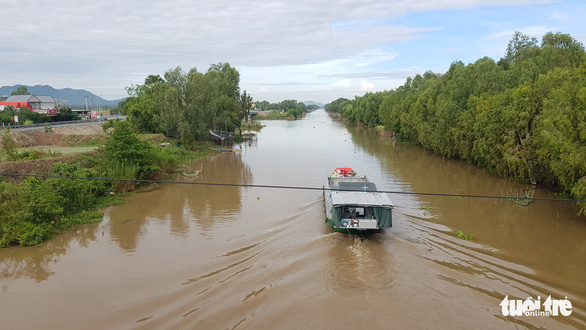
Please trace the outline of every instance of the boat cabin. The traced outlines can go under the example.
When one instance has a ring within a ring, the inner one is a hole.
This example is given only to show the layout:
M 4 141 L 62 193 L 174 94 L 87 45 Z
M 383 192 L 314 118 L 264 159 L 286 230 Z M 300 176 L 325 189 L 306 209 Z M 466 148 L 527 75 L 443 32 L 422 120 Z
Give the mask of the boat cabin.
M 355 172 L 350 168 L 335 168 L 337 169 L 328 176 L 324 192 L 326 212 L 326 220 L 331 228 L 337 231 L 344 232 L 349 232 L 379 231 L 392 226 L 392 211 L 393 205 L 390 199 L 386 194 L 378 192 L 375 184 L 371 182 L 364 176 L 357 176 Z
M 331 217 L 334 226 L 342 228 L 373 229 L 378 229 L 392 226 L 392 209 L 393 205 L 387 195 L 371 191 L 367 192 L 351 191 L 353 192 L 343 191 L 334 191 L 331 196 L 332 200 Z

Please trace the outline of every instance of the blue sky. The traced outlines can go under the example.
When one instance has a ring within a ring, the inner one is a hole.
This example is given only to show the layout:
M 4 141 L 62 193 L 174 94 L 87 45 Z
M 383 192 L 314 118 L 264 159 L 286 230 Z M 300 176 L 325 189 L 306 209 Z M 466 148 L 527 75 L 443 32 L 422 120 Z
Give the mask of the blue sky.
M 88 90 L 107 99 L 126 97 L 125 87 L 142 83 L 148 74 L 160 74 L 179 65 L 186 71 L 194 67 L 205 72 L 211 63 L 228 62 L 241 73 L 241 86 L 257 100 L 276 102 L 284 99 L 311 100 L 326 103 L 340 97 L 352 98 L 365 93 L 393 89 L 404 83 L 407 77 L 430 70 L 443 73 L 453 61 L 460 60 L 467 64 L 487 55 L 497 61 L 504 53 L 511 35 L 517 30 L 539 40 L 548 31 L 567 33 L 582 43 L 586 43 L 586 24 L 583 17 L 586 12 L 586 2 L 562 0 L 340 0 L 304 1 L 219 0 L 214 2 L 186 0 L 148 1 L 128 0 L 123 2 L 108 0 L 80 5 L 78 1 L 64 0 L 55 3 L 44 0 L 15 1 L 0 0 L 3 17 L 28 17 L 14 24 L 4 24 L 0 32 L 0 86 L 20 84 L 32 85 L 45 84 L 58 88 L 70 87 Z

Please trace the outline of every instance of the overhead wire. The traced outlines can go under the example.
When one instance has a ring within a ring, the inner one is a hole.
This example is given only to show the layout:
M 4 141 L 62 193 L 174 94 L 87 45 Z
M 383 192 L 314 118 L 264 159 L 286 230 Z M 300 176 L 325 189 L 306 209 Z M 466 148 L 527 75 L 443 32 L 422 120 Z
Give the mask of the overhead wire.
M 326 190 L 324 187 L 309 187 L 299 186 L 252 184 L 226 183 L 203 182 L 164 180 L 131 179 L 115 178 L 87 177 L 35 174 L 11 173 L 4 173 L 0 172 L 0 176 L 17 177 L 36 177 L 43 178 L 66 179 L 93 180 L 143 183 L 162 184 L 177 184 L 190 185 L 213 186 L 234 187 L 257 188 L 282 189 L 299 190 L 308 190 L 321 191 Z M 477 198 L 515 200 L 542 201 L 569 202 L 586 202 L 586 200 L 579 199 L 559 198 L 536 197 L 524 196 L 503 196 L 489 195 L 467 194 L 443 193 L 419 192 L 384 190 L 377 190 L 378 193 L 424 196 L 458 197 L 461 198 Z M 356 191 L 356 190 L 333 188 L 328 188 L 327 190 L 334 191 Z

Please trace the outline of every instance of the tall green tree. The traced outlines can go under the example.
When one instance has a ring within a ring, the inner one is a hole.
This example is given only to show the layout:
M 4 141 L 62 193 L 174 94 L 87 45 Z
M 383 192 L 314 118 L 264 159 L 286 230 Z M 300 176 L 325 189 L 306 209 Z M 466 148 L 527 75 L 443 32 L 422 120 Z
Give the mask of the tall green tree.
M 250 109 L 252 108 L 253 100 L 252 96 L 249 94 L 247 94 L 246 90 L 244 90 L 240 97 L 239 101 L 242 107 L 244 117 L 247 123 L 250 115 Z
M 216 129 L 231 132 L 240 126 L 243 117 L 240 104 L 239 105 L 240 91 L 239 85 L 240 77 L 239 72 L 227 63 L 219 63 L 211 66 L 205 75 L 209 80 L 215 97 L 212 100 L 212 109 L 213 115 L 209 127 L 214 130 Z
M 158 110 L 158 101 L 154 91 L 164 82 L 160 76 L 149 75 L 145 80 L 145 85 L 132 85 L 126 88 L 129 97 L 123 102 L 119 104 L 123 113 L 127 115 L 128 119 L 139 132 L 146 133 L 159 133 L 160 131 L 156 117 Z
M 179 67 L 167 71 L 163 76 L 151 75 L 145 79 L 145 84 L 127 88 L 130 96 L 125 102 L 119 105 L 128 116 L 131 123 L 141 132 L 162 133 L 170 137 L 181 140 L 185 143 L 190 143 L 196 140 L 202 140 L 209 139 L 208 130 L 222 130 L 232 132 L 239 128 L 244 115 L 239 86 L 239 72 L 227 63 L 219 63 L 210 66 L 209 70 L 204 74 L 193 68 L 187 74 Z
M 27 88 L 24 86 L 19 86 L 16 90 L 11 93 L 11 95 L 30 95 Z
M 537 44 L 538 42 L 536 38 L 530 37 L 518 31 L 516 31 L 511 38 L 507 47 L 506 53 L 503 59 L 504 60 L 509 63 L 519 63 L 523 61 L 528 59 L 537 49 Z
M 325 105 L 325 109 L 327 112 L 331 112 L 340 113 L 344 105 L 350 101 L 349 99 L 345 98 L 339 98 L 334 101 Z

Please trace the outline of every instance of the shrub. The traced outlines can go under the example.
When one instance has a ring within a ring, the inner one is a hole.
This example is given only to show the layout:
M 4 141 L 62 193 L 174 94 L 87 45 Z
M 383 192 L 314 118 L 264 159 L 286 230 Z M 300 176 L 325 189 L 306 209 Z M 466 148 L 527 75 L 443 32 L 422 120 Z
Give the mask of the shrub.
M 55 221 L 64 214 L 64 209 L 61 205 L 63 201 L 63 197 L 56 193 L 53 186 L 50 183 L 50 181 L 42 181 L 41 179 L 34 177 L 30 177 L 24 180 L 22 188 L 22 195 L 24 206 L 30 210 L 30 215 L 27 220 L 34 223 L 51 223 Z
M 148 142 L 140 139 L 133 130 L 131 124 L 127 122 L 118 120 L 113 122 L 114 130 L 109 133 L 109 137 L 106 139 L 103 151 L 107 168 L 112 167 L 117 167 L 116 171 L 120 171 L 127 174 L 134 172 L 136 177 L 123 177 L 130 179 L 142 179 L 148 177 L 152 172 L 158 169 L 150 165 L 153 159 L 153 148 Z
M 118 163 L 111 166 L 107 168 L 106 176 L 110 178 L 123 179 L 128 179 L 132 180 L 137 177 L 138 167 L 137 165 L 127 164 L 122 163 Z M 127 192 L 136 189 L 137 183 L 133 181 L 111 181 L 111 184 L 114 190 L 118 192 Z
M 15 160 L 18 154 L 16 144 L 10 132 L 10 129 L 5 129 L 1 137 L 1 143 L 2 145 L 3 151 L 7 156 L 9 161 L 10 160 Z

